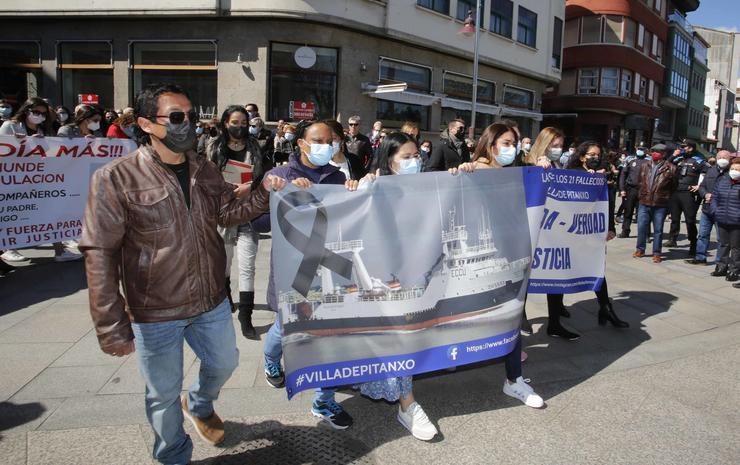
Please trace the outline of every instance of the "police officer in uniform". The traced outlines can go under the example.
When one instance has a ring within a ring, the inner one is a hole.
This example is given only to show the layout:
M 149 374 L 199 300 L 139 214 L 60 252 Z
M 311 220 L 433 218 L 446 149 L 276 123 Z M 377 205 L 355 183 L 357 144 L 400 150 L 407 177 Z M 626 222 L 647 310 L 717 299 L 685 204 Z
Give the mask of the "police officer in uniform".
M 669 247 L 677 247 L 676 241 L 680 228 L 681 213 L 683 213 L 687 228 L 687 232 L 690 245 L 689 255 L 693 257 L 696 252 L 697 233 L 696 218 L 699 205 L 698 192 L 700 175 L 705 171 L 707 165 L 703 157 L 696 150 L 696 142 L 689 140 L 685 140 L 681 147 L 675 151 L 670 161 L 675 164 L 677 168 L 678 186 L 670 201 L 671 223 L 668 239 L 665 245 Z
M 620 195 L 623 200 L 624 210 L 622 226 L 622 230 L 618 237 L 621 238 L 628 238 L 630 234 L 630 228 L 633 218 L 633 214 L 637 209 L 639 201 L 639 192 L 640 172 L 642 164 L 646 161 L 646 147 L 642 144 L 637 148 L 635 158 L 629 156 L 625 161 L 619 177 L 619 187 Z

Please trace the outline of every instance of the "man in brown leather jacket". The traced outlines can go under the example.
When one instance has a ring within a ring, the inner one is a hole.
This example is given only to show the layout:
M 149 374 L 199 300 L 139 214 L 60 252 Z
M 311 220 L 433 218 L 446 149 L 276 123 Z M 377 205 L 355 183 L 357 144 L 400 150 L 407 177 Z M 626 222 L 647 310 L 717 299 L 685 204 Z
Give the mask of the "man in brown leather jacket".
M 213 401 L 238 364 L 238 355 L 232 317 L 225 290 L 225 248 L 216 227 L 244 224 L 268 210 L 269 190 L 283 189 L 285 180 L 270 175 L 258 186 L 226 184 L 216 166 L 194 153 L 196 116 L 186 92 L 174 85 L 157 85 L 144 89 L 136 98 L 137 134 L 143 145 L 135 152 L 100 168 L 92 177 L 80 246 L 85 255 L 91 312 L 101 350 L 116 357 L 138 352 L 140 370 L 146 382 L 146 412 L 155 433 L 154 458 L 164 464 L 183 465 L 189 463 L 192 453 L 192 443 L 182 427 L 183 415 L 190 420 L 201 438 L 214 445 L 224 440 L 223 423 L 213 409 Z M 181 398 L 184 339 L 200 360 L 199 378 Z
M 632 256 L 636 258 L 644 257 L 647 239 L 647 232 L 652 221 L 653 227 L 653 262 L 658 263 L 662 262 L 661 251 L 663 229 L 670 199 L 677 186 L 676 166 L 666 160 L 670 148 L 663 144 L 657 144 L 651 148 L 651 160 L 642 164 L 640 168 L 639 183 L 638 233 L 636 249 Z

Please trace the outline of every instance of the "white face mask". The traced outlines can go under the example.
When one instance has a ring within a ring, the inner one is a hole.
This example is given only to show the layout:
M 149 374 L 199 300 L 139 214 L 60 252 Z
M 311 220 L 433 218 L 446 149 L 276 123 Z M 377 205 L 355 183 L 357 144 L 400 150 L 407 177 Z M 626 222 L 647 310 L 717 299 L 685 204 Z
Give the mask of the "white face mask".
M 94 121 L 90 121 L 87 126 L 89 130 L 94 131 L 96 131 L 100 129 L 100 122 Z
M 30 114 L 28 118 L 29 122 L 34 123 L 32 124 L 38 125 L 42 123 L 47 119 L 44 115 L 38 115 Z
M 575 153 L 575 148 L 569 148 L 569 153 L 571 154 Z
M 721 158 L 723 159 L 717 159 L 716 163 L 719 168 L 723 169 L 727 168 L 728 165 L 729 167 L 730 161 L 727 159 Z
M 340 143 L 338 142 L 332 142 L 332 147 L 333 155 L 336 155 L 340 150 Z
M 729 176 L 730 176 L 732 180 L 740 180 L 740 170 L 730 170 L 729 172 Z
M 409 159 L 401 159 L 399 162 L 399 169 L 396 174 L 402 175 L 407 174 L 416 174 L 420 172 L 421 167 L 418 158 L 411 158 Z
M 531 144 L 530 143 L 526 143 L 525 145 L 524 143 L 524 150 L 528 152 L 531 148 Z
M 549 148 L 548 158 L 553 161 L 558 161 L 562 155 L 562 148 Z

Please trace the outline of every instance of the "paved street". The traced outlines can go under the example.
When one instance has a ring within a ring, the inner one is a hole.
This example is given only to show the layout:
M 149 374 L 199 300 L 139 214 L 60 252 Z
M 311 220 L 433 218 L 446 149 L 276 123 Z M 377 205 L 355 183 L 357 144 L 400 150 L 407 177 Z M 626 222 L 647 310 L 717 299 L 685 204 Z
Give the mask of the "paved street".
M 565 297 L 574 316 L 565 323 L 584 336 L 573 343 L 546 337 L 544 298 L 531 296 L 527 309 L 536 333 L 523 339 L 528 356 L 523 372 L 548 405 L 544 410 L 533 410 L 502 394 L 504 370 L 500 361 L 416 378 L 415 395 L 442 433 L 432 444 L 413 439 L 395 419 L 395 406 L 362 398 L 348 389 L 337 396 L 356 421 L 349 431 L 337 432 L 317 423 L 309 413 L 312 393 L 302 393 L 289 402 L 284 391 L 267 386 L 262 371 L 261 343 L 240 338 L 241 365 L 223 391 L 216 408 L 227 421 L 227 439 L 222 448 L 209 447 L 194 436 L 196 464 L 316 463 L 541 464 L 740 464 L 740 292 L 721 278 L 709 278 L 710 267 L 692 267 L 683 263 L 684 249 L 671 251 L 666 262 L 656 266 L 648 259 L 631 259 L 635 239 L 617 239 L 609 245 L 607 276 L 616 311 L 633 326 L 626 331 L 598 327 L 596 319 L 597 304 L 592 292 Z M 0 282 L 0 464 L 148 464 L 152 435 L 143 411 L 144 385 L 138 373 L 136 357 L 116 358 L 103 355 L 98 349 L 87 307 L 88 299 L 82 263 L 54 264 L 51 247 L 25 251 L 34 261 Z M 264 302 L 270 241 L 260 242 L 258 300 Z M 184 361 L 186 386 L 197 375 L 198 363 L 188 350 Z M 272 312 L 257 311 L 255 320 L 263 337 L 273 318 Z

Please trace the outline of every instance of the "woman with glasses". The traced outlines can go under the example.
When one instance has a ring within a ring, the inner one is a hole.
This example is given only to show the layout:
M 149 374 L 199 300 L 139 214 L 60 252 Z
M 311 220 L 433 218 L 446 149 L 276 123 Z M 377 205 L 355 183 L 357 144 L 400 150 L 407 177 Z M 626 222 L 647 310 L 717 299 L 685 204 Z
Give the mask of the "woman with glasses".
M 76 108 L 73 122 L 63 125 L 56 134 L 61 137 L 77 138 L 78 137 L 103 137 L 101 130 L 101 122 L 103 118 L 103 110 L 99 107 L 92 105 L 80 105 Z
M 223 172 L 230 160 L 241 163 L 245 163 L 253 167 L 252 178 L 254 183 L 260 183 L 265 171 L 263 161 L 262 150 L 248 123 L 249 117 L 247 110 L 241 105 L 232 105 L 225 110 L 218 125 L 217 136 L 209 138 L 206 143 L 206 158 L 213 161 Z M 259 234 L 247 223 L 237 227 L 219 228 L 226 246 L 227 256 L 226 281 L 229 300 L 234 305 L 231 296 L 230 281 L 231 261 L 236 247 L 239 271 L 239 313 L 238 317 L 243 337 L 250 339 L 257 339 L 256 331 L 251 320 L 254 307 L 254 295 L 255 265 L 258 248 Z M 247 185 L 238 187 L 237 197 L 249 192 Z
M 10 119 L 5 121 L 0 128 L 0 135 L 7 135 L 19 137 L 34 136 L 42 136 L 52 134 L 52 125 L 54 117 L 50 108 L 44 100 L 35 97 L 26 101 Z
M 31 98 L 25 102 L 11 118 L 3 122 L 0 128 L 0 135 L 15 136 L 19 138 L 23 138 L 28 136 L 35 137 L 41 137 L 45 135 L 52 134 L 52 123 L 54 119 L 52 111 L 46 102 L 39 98 Z M 1 254 L 2 259 L 9 262 L 21 262 L 29 259 L 15 250 L 8 250 Z

